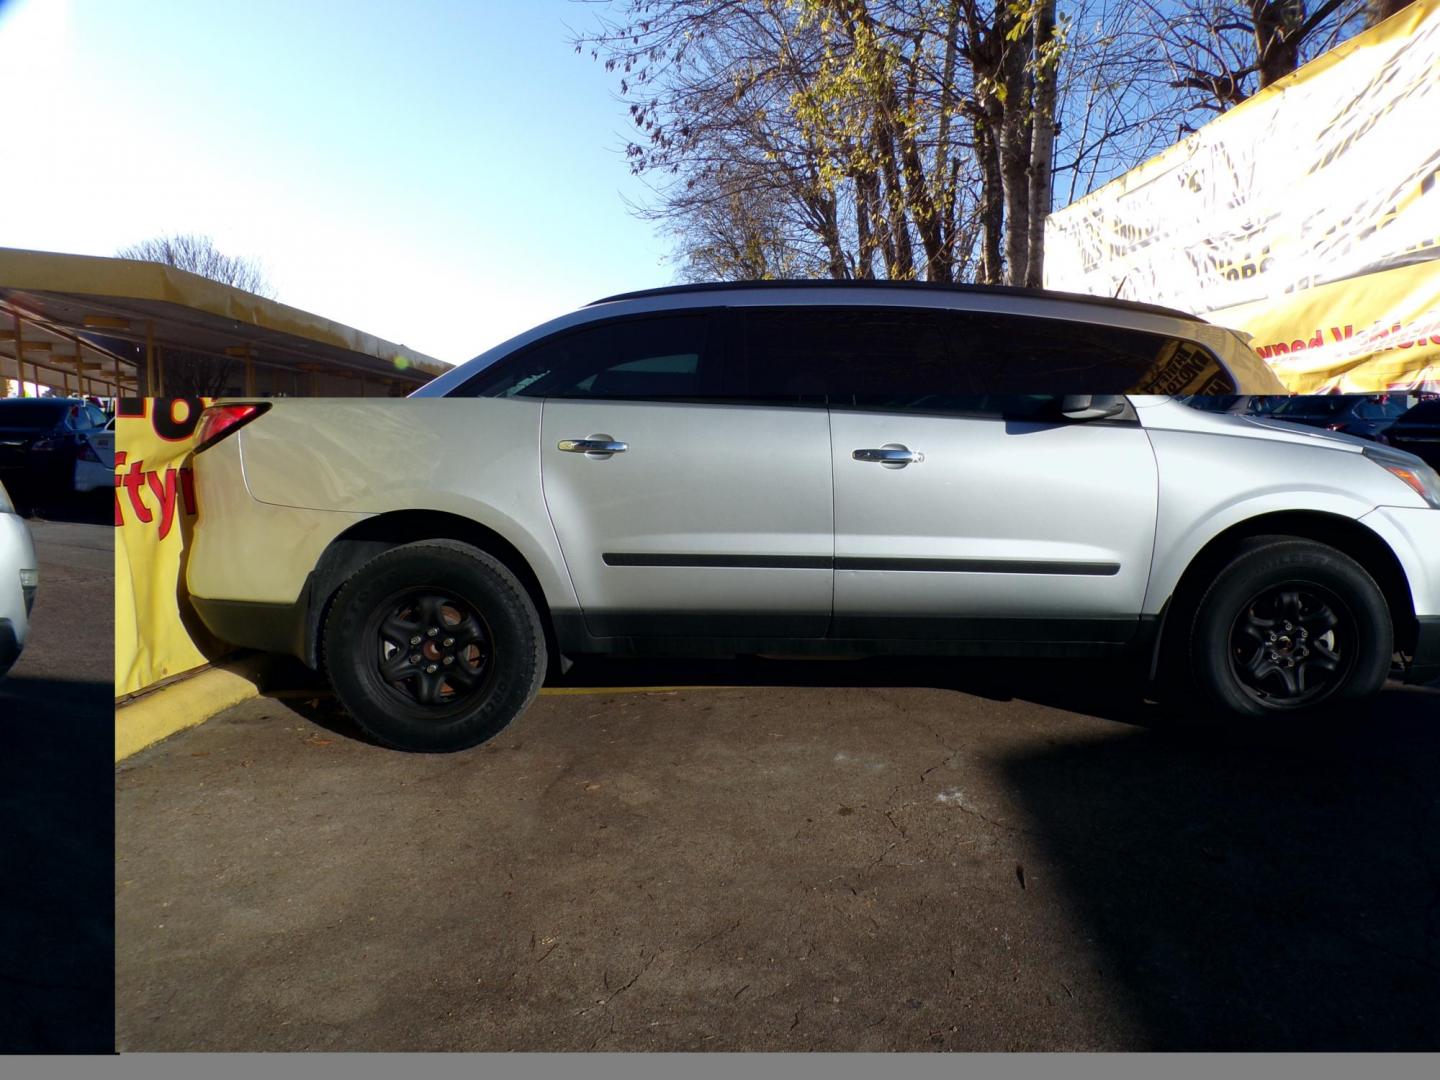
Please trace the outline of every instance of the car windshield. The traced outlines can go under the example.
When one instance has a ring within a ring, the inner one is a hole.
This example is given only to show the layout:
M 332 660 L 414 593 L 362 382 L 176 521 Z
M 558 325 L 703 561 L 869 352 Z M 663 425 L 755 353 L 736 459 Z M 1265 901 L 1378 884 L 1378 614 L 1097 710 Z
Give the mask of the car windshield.
M 57 403 L 33 399 L 0 401 L 0 428 L 35 430 L 48 430 L 60 424 L 69 403 Z

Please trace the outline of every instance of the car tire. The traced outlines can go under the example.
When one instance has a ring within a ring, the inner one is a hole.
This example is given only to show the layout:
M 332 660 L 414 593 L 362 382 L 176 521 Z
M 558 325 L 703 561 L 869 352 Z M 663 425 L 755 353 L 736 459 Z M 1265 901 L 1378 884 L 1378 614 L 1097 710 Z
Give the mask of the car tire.
M 1299 719 L 1341 709 L 1378 692 L 1389 674 L 1394 648 L 1390 612 L 1382 591 L 1363 566 L 1344 553 L 1325 544 L 1293 537 L 1263 536 L 1244 541 L 1213 578 L 1194 605 L 1183 655 L 1189 719 L 1207 722 Z
M 468 749 L 495 736 L 531 705 L 543 682 L 547 661 L 546 639 L 539 615 L 525 587 L 504 564 L 476 548 L 456 541 L 428 540 L 391 548 L 357 570 L 336 594 L 324 621 L 320 650 L 322 664 L 339 700 L 363 730 L 379 742 L 405 751 L 439 753 Z

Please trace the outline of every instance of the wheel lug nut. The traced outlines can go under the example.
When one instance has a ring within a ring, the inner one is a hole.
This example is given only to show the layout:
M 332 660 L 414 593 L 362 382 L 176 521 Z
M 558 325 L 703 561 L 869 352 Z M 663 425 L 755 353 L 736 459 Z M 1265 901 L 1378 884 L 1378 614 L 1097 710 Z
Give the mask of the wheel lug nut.
M 419 663 L 422 658 L 420 654 L 417 653 L 410 656 L 410 661 L 413 663 Z
M 443 658 L 443 664 L 447 666 L 453 664 L 454 657 L 448 655 Z
M 421 643 L 422 639 L 419 635 L 414 635 L 410 640 L 411 645 L 417 645 Z
M 426 672 L 429 674 L 433 674 L 438 670 L 436 665 L 432 663 L 426 667 Z
M 454 639 L 450 637 L 446 637 L 443 642 L 443 646 L 447 648 L 451 647 L 454 643 Z
M 436 637 L 438 634 L 438 629 L 431 627 L 427 632 L 427 636 L 432 637 Z

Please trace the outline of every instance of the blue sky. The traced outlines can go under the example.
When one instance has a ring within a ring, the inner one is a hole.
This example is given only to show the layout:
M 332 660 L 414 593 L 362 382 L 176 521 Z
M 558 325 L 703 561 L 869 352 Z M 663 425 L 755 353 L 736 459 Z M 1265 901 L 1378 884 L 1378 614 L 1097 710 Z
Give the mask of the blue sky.
M 425 0 L 421 2 L 230 0 L 0 0 L 0 100 L 6 103 L 0 171 L 0 245 L 107 255 L 120 246 L 163 232 L 209 232 L 224 251 L 259 257 L 281 300 L 456 363 L 530 326 L 606 293 L 672 282 L 666 242 L 628 212 L 623 198 L 642 199 L 646 190 L 628 174 L 622 152 L 628 118 L 600 64 L 573 52 L 567 27 L 589 27 L 593 10 L 568 0 Z

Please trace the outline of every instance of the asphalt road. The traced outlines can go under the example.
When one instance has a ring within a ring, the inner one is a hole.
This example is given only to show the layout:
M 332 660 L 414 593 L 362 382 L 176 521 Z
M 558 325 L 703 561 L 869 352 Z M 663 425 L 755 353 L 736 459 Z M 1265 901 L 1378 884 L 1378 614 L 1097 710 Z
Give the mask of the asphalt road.
M 585 666 L 491 744 L 455 756 L 405 756 L 364 742 L 331 701 L 306 688 L 245 704 L 132 758 L 117 773 L 118 1044 L 122 1050 L 822 1050 L 1437 1049 L 1440 993 L 1440 690 L 1390 688 L 1374 708 L 1336 727 L 1217 737 L 1177 731 L 1113 672 L 1097 666 L 848 662 L 652 666 L 616 661 Z M 642 694 L 595 687 L 660 683 L 731 684 Z
M 113 1045 L 113 706 L 113 526 L 104 520 L 107 504 L 93 502 L 50 513 L 70 519 L 30 521 L 42 573 L 25 654 L 0 687 L 0 712 L 7 744 L 0 758 L 0 810 L 4 879 L 0 892 L 0 983 L 6 1003 L 0 1011 L 0 1053 L 109 1053 Z

